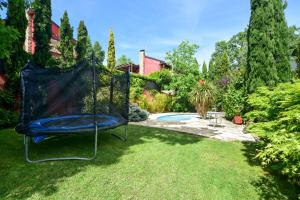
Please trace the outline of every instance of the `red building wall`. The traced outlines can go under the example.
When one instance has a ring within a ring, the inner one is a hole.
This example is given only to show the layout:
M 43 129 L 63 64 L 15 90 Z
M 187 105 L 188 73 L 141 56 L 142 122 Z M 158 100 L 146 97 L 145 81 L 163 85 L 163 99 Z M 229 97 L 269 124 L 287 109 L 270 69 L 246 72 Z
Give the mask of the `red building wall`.
M 56 23 L 52 22 L 52 39 L 59 40 L 60 40 L 60 28 Z
M 161 61 L 145 56 L 144 61 L 144 75 L 148 75 L 154 72 L 162 70 L 161 69 Z
M 5 86 L 7 79 L 5 75 L 4 74 L 0 74 L 0 90 L 3 90 Z
M 27 37 L 27 43 L 28 44 L 24 45 L 28 47 L 25 50 L 29 53 L 33 54 L 35 53 L 35 49 L 34 32 L 34 20 L 35 14 L 33 9 L 29 9 L 27 12 L 28 26 L 26 37 Z M 60 27 L 54 22 L 52 22 L 51 27 L 52 34 L 51 39 L 54 40 L 59 41 L 60 39 Z M 52 56 L 58 57 L 61 55 L 56 52 L 50 52 L 55 55 Z M 51 42 L 52 44 L 52 41 Z M 57 54 L 59 55 L 56 55 Z

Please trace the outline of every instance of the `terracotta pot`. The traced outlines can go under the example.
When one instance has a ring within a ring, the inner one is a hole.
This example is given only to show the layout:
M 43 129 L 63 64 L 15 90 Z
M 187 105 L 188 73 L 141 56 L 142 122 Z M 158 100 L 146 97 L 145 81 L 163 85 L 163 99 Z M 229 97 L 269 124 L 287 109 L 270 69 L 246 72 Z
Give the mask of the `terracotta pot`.
M 239 116 L 235 116 L 233 120 L 233 123 L 238 125 L 242 125 L 243 124 L 243 120 L 241 116 L 237 115 Z

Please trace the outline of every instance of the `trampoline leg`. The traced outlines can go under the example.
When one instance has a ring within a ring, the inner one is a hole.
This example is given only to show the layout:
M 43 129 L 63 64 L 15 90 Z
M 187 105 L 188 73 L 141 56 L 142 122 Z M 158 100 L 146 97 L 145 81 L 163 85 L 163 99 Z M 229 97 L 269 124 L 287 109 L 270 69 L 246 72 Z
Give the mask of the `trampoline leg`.
M 112 134 L 112 135 L 121 140 L 125 142 L 127 141 L 128 135 L 128 125 L 125 125 L 125 135 L 124 136 L 120 136 L 115 134 Z
M 25 160 L 30 163 L 37 163 L 49 161 L 53 161 L 70 160 L 84 160 L 88 161 L 93 160 L 95 159 L 97 154 L 98 132 L 97 127 L 95 130 L 94 147 L 94 149 L 93 156 L 89 158 L 90 157 L 65 157 L 51 158 L 36 160 L 31 160 L 29 157 L 29 145 L 30 137 L 25 135 L 24 137 L 25 155 Z
M 24 139 L 25 151 L 25 158 L 27 162 L 31 163 L 32 162 L 29 158 L 29 143 L 28 145 L 29 141 L 28 141 L 30 138 L 28 136 L 24 135 Z

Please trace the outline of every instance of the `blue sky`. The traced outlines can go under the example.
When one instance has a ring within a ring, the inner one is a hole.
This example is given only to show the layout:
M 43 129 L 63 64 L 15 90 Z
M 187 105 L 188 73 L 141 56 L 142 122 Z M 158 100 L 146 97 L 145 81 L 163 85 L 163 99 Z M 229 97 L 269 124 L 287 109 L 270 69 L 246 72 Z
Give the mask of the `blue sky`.
M 109 27 L 113 29 L 115 36 L 115 41 L 117 57 L 124 54 L 131 58 L 133 61 L 138 62 L 138 51 L 143 48 L 149 56 L 164 59 L 165 53 L 179 45 L 181 41 L 186 40 L 196 43 L 200 46 L 197 56 L 198 62 L 202 64 L 204 59 L 207 63 L 214 48 L 215 42 L 228 39 L 233 35 L 244 30 L 249 21 L 250 11 L 250 0 L 75 0 L 52 0 L 53 20 L 60 25 L 60 19 L 63 14 L 64 10 L 68 11 L 71 23 L 74 28 L 74 37 L 76 37 L 77 27 L 80 20 L 84 20 L 86 24 L 91 38 L 93 42 L 98 40 L 106 52 L 107 50 L 108 37 Z M 300 26 L 300 0 L 288 0 L 289 6 L 286 12 L 286 17 L 289 25 L 295 25 Z

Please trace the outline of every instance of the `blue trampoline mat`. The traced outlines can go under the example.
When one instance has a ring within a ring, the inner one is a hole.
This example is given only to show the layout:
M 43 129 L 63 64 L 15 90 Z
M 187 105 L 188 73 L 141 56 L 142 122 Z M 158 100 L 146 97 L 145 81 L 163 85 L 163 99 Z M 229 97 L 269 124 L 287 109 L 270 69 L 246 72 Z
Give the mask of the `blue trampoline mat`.
M 69 133 L 89 131 L 95 129 L 94 122 L 94 115 L 86 114 L 84 115 L 73 115 L 53 117 L 49 118 L 45 118 L 33 121 L 29 123 L 28 128 L 31 135 L 35 135 L 34 140 L 41 140 L 45 139 L 46 135 L 49 135 L 59 133 Z M 95 116 L 96 118 L 97 127 L 100 129 L 108 128 L 117 126 L 123 122 L 123 120 L 117 117 L 108 115 L 99 114 Z M 34 142 L 40 142 L 36 141 Z

